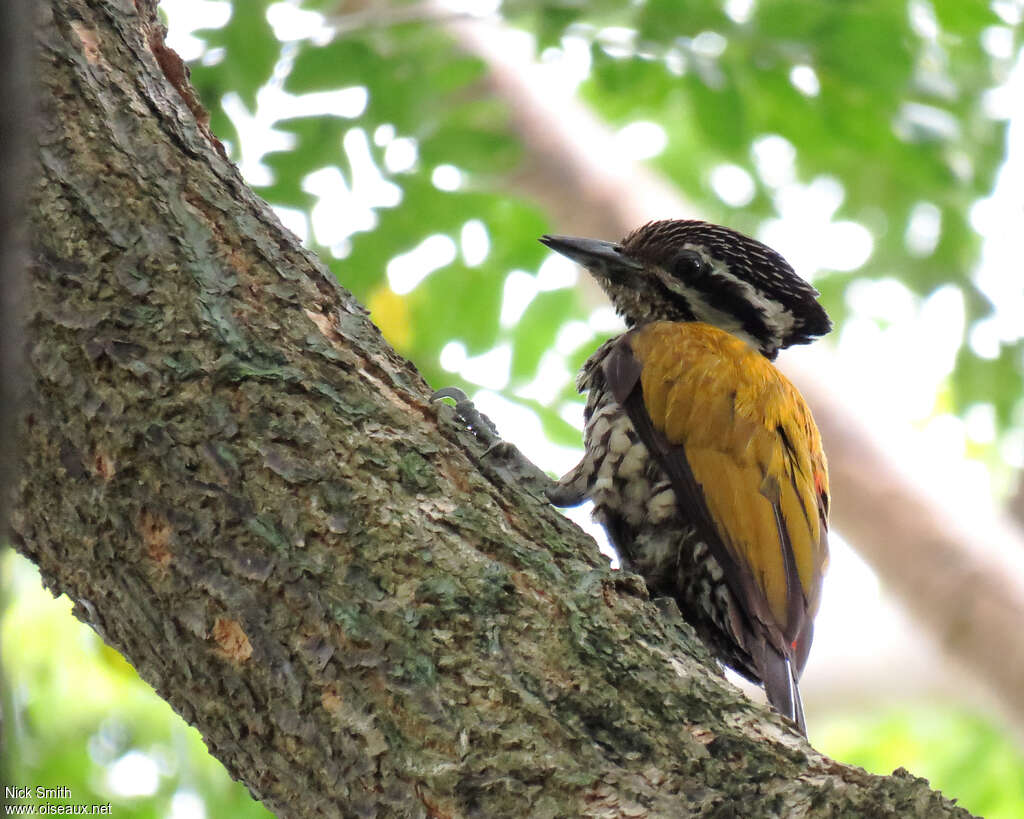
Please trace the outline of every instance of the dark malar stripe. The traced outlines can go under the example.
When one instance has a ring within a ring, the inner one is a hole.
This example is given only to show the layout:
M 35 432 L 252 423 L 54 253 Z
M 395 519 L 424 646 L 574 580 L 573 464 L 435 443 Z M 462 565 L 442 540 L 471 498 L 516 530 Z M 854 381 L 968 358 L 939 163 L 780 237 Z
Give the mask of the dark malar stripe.
M 776 346 L 780 341 L 768 326 L 763 312 L 751 302 L 741 285 L 728 278 L 713 272 L 700 281 L 688 284 L 700 293 L 702 299 L 711 307 L 735 318 L 745 332 L 766 346 Z M 730 270 L 740 278 L 744 278 L 744 271 L 735 272 L 737 263 L 733 261 L 730 265 Z

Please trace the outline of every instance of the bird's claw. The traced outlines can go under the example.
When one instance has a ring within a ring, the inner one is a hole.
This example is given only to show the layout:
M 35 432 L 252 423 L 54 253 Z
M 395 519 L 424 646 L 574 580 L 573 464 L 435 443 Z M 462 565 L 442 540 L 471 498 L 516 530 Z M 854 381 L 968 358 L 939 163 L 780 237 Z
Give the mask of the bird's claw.
M 474 434 L 487 448 L 485 455 L 504 442 L 500 438 L 496 425 L 488 417 L 478 410 L 463 390 L 456 387 L 446 387 L 434 392 L 431 397 L 431 401 L 435 402 L 447 398 L 455 401 L 454 410 L 459 417 Z
M 529 484 L 541 497 L 555 482 L 521 453 L 516 446 L 501 439 L 496 426 L 488 417 L 477 409 L 465 392 L 456 387 L 446 387 L 434 392 L 431 397 L 432 403 L 447 398 L 455 402 L 454 411 L 478 440 L 484 445 L 485 449 L 481 457 L 491 461 L 498 461 L 503 465 L 497 470 L 514 483 Z

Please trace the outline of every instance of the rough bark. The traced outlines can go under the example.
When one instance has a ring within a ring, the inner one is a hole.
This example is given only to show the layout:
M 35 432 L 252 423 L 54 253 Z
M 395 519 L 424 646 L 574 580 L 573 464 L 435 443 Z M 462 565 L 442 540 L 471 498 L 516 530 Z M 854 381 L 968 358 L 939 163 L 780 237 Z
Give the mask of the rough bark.
M 129 659 L 139 672 L 202 736 L 227 769 L 280 816 L 763 816 L 967 816 L 909 773 L 880 777 L 825 759 L 762 707 L 747 701 L 716 674 L 685 624 L 651 604 L 636 579 L 612 573 L 591 542 L 550 507 L 478 467 L 476 443 L 427 402 L 428 389 L 412 366 L 389 350 L 362 310 L 247 188 L 193 115 L 180 66 L 163 46 L 151 1 L 55 0 L 42 6 L 37 38 L 43 94 L 38 178 L 33 190 L 29 355 L 30 405 L 18 431 L 25 441 L 14 521 L 16 546 L 38 564 L 47 586 L 76 600 L 75 613 Z
M 960 505 L 954 492 L 929 492 L 920 478 L 909 473 L 862 420 L 832 376 L 837 367 L 821 344 L 797 357 L 784 357 L 781 366 L 800 388 L 814 410 L 829 457 L 833 498 L 832 523 L 857 549 L 922 626 L 1020 734 L 1024 736 L 1024 641 L 1020 627 L 1024 612 L 1024 531 L 1007 517 L 976 514 L 968 524 L 949 514 Z M 610 130 L 578 103 L 539 93 L 532 66 L 515 57 L 516 49 L 505 47 L 501 27 L 480 21 L 459 20 L 446 24 L 465 50 L 482 58 L 488 65 L 487 91 L 507 101 L 511 124 L 525 148 L 524 168 L 512 179 L 518 191 L 544 204 L 563 232 L 612 239 L 651 219 L 673 216 L 694 218 L 700 215 L 663 178 L 614 151 Z M 964 692 L 963 679 L 957 676 L 944 690 Z M 905 438 L 917 435 L 908 428 Z

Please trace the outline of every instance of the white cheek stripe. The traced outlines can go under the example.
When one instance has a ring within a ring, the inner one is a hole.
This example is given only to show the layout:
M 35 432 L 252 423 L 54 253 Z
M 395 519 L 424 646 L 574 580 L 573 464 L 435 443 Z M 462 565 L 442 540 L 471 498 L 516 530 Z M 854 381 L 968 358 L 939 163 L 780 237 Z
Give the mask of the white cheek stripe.
M 786 338 L 793 329 L 795 321 L 793 313 L 785 308 L 780 302 L 769 298 L 752 286 L 749 282 L 732 274 L 725 263 L 715 260 L 710 260 L 713 274 L 737 284 L 743 292 L 749 302 L 756 306 L 764 317 L 766 325 L 771 329 L 778 339 Z

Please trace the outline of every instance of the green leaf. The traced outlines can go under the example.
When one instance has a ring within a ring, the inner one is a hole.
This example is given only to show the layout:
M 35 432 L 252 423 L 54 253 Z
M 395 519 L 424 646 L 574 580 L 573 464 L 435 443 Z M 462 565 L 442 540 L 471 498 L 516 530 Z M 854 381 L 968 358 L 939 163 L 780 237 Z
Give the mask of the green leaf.
M 223 28 L 199 30 L 196 35 L 205 41 L 209 49 L 224 48 L 230 57 L 220 62 L 218 74 L 223 88 L 239 94 L 247 108 L 251 111 L 256 109 L 256 92 L 269 81 L 274 67 L 280 56 L 281 46 L 267 20 L 265 12 L 271 0 L 252 0 L 241 7 L 235 6 L 228 22 Z
M 533 377 L 543 354 L 552 347 L 562 325 L 579 312 L 577 292 L 567 289 L 538 293 L 523 314 L 514 331 L 515 344 L 512 365 L 512 378 L 525 381 Z

